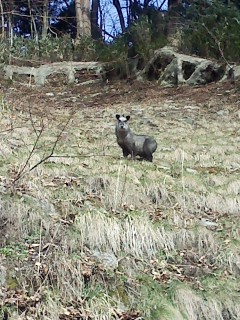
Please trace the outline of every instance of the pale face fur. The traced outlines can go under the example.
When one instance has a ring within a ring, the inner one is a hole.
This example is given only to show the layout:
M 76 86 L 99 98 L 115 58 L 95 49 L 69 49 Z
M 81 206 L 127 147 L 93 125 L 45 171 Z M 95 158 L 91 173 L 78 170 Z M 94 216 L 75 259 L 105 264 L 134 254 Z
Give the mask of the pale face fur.
M 127 123 L 130 118 L 130 116 L 126 116 L 126 117 L 123 115 L 121 116 L 117 114 L 116 117 L 117 121 L 116 126 L 117 131 L 120 132 L 129 131 L 129 128 L 128 123 Z

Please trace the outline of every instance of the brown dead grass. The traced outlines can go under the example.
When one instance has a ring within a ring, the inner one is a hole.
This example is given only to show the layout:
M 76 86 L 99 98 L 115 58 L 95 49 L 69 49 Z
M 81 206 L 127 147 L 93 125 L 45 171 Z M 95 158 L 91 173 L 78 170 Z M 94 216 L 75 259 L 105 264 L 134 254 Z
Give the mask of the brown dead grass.
M 239 215 L 240 211 L 239 156 L 239 88 L 226 84 L 195 88 L 161 89 L 151 84 L 137 83 L 113 83 L 86 87 L 81 86 L 32 88 L 15 86 L 2 90 L 0 146 L 1 161 L 0 188 L 2 195 L 0 200 L 1 254 L 0 266 L 7 268 L 7 278 L 2 280 L 0 293 L 3 298 L 2 306 L 10 318 L 20 316 L 24 319 L 118 319 L 125 319 L 126 314 L 154 319 L 161 317 L 165 319 L 240 319 L 240 312 L 237 303 L 237 287 L 233 283 L 239 284 Z M 131 113 L 131 127 L 135 132 L 149 134 L 156 138 L 158 146 L 153 163 L 122 159 L 120 150 L 116 143 L 114 133 L 115 113 Z M 55 141 L 70 116 L 71 121 L 60 137 L 53 155 L 30 172 L 32 167 L 49 154 Z M 26 162 L 36 141 L 36 135 L 42 126 L 43 132 L 26 166 Z M 13 183 L 19 172 L 22 176 L 17 182 Z M 212 294 L 217 290 L 222 293 L 218 295 Z

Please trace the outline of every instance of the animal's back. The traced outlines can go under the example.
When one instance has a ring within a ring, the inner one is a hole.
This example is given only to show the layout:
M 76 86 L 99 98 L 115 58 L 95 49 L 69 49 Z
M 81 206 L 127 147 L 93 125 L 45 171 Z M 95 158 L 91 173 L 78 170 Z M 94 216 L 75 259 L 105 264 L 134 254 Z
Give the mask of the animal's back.
M 151 137 L 147 136 L 145 141 L 144 144 L 144 150 L 149 152 L 154 153 L 156 151 L 157 147 L 157 143 L 155 139 Z
M 133 134 L 133 139 L 135 143 L 135 147 L 136 149 L 137 155 L 142 156 L 146 155 L 147 154 L 155 152 L 157 148 L 157 145 L 156 140 L 149 136 Z

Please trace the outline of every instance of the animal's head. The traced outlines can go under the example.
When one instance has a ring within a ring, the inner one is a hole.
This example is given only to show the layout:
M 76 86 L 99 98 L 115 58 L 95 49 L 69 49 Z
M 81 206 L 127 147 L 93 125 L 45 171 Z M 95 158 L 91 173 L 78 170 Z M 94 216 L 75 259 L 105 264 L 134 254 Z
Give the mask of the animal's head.
M 127 123 L 130 118 L 130 116 L 126 116 L 126 118 L 124 115 L 120 116 L 119 114 L 116 114 L 117 123 L 116 124 L 117 129 L 121 131 L 128 130 L 129 128 L 128 123 Z

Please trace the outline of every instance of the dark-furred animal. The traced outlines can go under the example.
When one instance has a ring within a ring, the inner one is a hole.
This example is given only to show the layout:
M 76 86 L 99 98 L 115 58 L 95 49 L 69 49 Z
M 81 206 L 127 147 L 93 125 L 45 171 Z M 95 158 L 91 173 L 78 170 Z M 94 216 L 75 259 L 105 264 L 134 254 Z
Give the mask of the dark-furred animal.
M 122 148 L 124 158 L 131 154 L 132 160 L 139 156 L 145 160 L 152 162 L 153 158 L 152 154 L 156 151 L 157 147 L 157 143 L 154 138 L 146 135 L 138 135 L 132 132 L 129 127 L 128 122 L 131 116 L 127 116 L 116 114 L 116 118 L 117 120 L 115 130 L 118 145 Z

